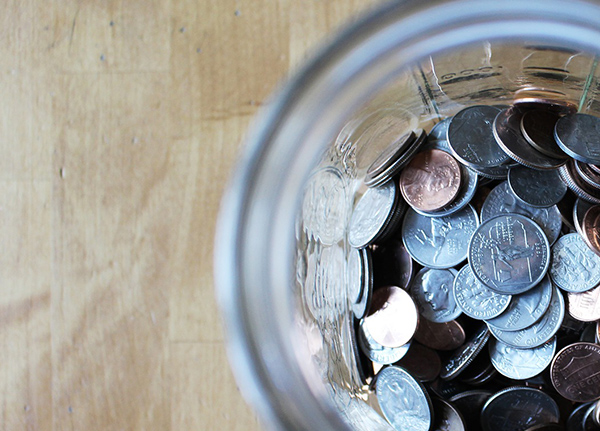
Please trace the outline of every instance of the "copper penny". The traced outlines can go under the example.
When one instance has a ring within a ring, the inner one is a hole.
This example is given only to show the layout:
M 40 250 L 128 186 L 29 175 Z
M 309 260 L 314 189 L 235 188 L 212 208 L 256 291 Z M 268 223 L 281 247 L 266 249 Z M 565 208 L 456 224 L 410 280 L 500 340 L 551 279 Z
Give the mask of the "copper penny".
M 449 154 L 439 149 L 431 149 L 417 154 L 402 172 L 400 179 L 400 187 L 402 195 L 409 204 L 415 208 L 424 211 L 436 211 L 441 209 L 452 202 L 458 194 L 461 183 L 461 169 L 459 163 Z
M 415 340 L 424 345 L 433 349 L 445 351 L 453 350 L 464 344 L 466 337 L 463 327 L 455 320 L 443 323 L 437 323 L 429 321 L 425 319 L 421 319 L 415 336 Z
M 395 364 L 407 370 L 411 375 L 421 382 L 431 382 L 437 378 L 441 370 L 441 360 L 437 352 L 420 344 L 413 342 L 408 350 L 407 354 L 402 359 Z
M 413 300 L 407 292 L 396 286 L 388 286 L 377 289 L 373 293 L 370 314 L 364 318 L 363 324 L 376 342 L 383 346 L 392 348 L 399 347 L 407 343 L 413 336 L 416 330 L 419 318 L 417 308 Z
M 594 205 L 587 210 L 584 216 L 582 226 L 584 237 L 586 243 L 596 254 L 600 255 L 600 205 Z
M 550 371 L 552 384 L 559 394 L 569 400 L 576 402 L 589 402 L 600 398 L 600 346 L 594 343 L 578 342 L 570 345 L 564 348 L 557 354 L 552 363 Z
M 596 287 L 587 291 L 579 293 L 568 293 L 568 311 L 571 316 L 578 320 L 585 322 L 593 322 L 600 319 L 600 287 Z

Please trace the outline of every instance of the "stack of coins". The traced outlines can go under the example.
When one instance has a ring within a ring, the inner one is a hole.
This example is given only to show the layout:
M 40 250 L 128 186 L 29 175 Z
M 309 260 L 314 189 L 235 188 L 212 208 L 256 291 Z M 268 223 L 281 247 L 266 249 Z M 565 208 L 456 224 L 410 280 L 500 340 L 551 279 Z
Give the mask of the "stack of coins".
M 570 104 L 537 100 L 506 107 L 471 106 L 436 124 L 428 134 L 419 129 L 396 139 L 366 171 L 366 192 L 357 200 L 348 228 L 348 241 L 356 250 L 351 293 L 358 347 L 357 362 L 387 419 L 397 430 L 600 430 L 600 160 L 600 118 L 576 112 Z

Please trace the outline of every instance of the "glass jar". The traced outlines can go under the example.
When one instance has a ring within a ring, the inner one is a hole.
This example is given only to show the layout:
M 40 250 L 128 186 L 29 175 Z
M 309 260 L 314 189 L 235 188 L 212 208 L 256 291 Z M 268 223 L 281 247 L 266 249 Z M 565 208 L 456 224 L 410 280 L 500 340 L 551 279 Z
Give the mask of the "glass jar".
M 573 106 L 581 112 L 600 115 L 597 55 L 600 51 L 600 2 L 539 0 L 520 1 L 411 1 L 389 4 L 344 31 L 284 87 L 260 117 L 251 134 L 221 209 L 216 245 L 215 270 L 218 297 L 227 328 L 230 363 L 245 397 L 273 429 L 324 430 L 391 430 L 361 378 L 356 361 L 351 308 L 352 268 L 348 260 L 347 226 L 356 197 L 362 192 L 366 169 L 385 148 L 385 140 L 378 139 L 386 119 L 393 118 L 397 133 L 420 127 L 428 131 L 436 123 L 470 105 L 510 105 L 515 99 L 548 100 Z

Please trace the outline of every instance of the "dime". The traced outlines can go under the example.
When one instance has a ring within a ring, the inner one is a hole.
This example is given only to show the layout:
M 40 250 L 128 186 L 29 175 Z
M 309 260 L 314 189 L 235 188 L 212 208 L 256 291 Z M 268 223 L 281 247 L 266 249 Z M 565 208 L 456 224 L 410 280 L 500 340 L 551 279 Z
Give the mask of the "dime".
M 520 129 L 520 124 L 524 111 L 514 106 L 503 110 L 498 114 L 494 120 L 493 127 L 493 134 L 498 144 L 510 158 L 523 165 L 531 168 L 544 170 L 557 168 L 566 162 L 566 158 L 556 159 L 548 156 L 540 152 L 531 146 L 523 136 Z
M 575 165 L 573 160 L 569 160 L 565 165 L 559 168 L 559 174 L 562 180 L 566 183 L 568 188 L 572 190 L 577 196 L 588 201 L 596 204 L 600 204 L 600 190 L 589 185 L 589 184 L 582 180 L 576 170 Z
M 585 322 L 592 322 L 600 319 L 600 286 L 585 292 L 579 293 L 568 293 L 568 310 L 570 315 L 579 320 Z
M 370 248 L 365 248 L 361 250 L 360 248 L 362 284 L 360 296 L 358 300 L 353 304 L 352 308 L 355 318 L 361 319 L 365 316 L 366 312 L 370 309 L 373 289 L 373 268 Z
M 559 238 L 552 248 L 552 257 L 549 272 L 553 282 L 560 288 L 568 292 L 584 292 L 593 288 L 600 283 L 600 257 L 593 253 L 585 243 L 580 235 L 576 233 L 570 233 Z
M 456 303 L 465 314 L 470 317 L 479 320 L 491 319 L 498 316 L 508 308 L 512 295 L 507 295 L 499 294 L 490 289 L 478 280 L 473 273 L 471 267 L 467 264 L 460 269 L 454 281 L 454 288 L 453 290 Z
M 465 431 L 466 429 L 462 416 L 455 407 L 446 401 L 438 398 L 433 398 L 434 415 L 435 419 L 433 428 L 433 431 Z
M 454 320 L 461 314 L 461 310 L 457 305 L 452 291 L 455 277 L 457 272 L 455 269 L 436 269 L 424 268 L 417 273 L 410 287 L 410 293 L 416 304 L 422 317 L 433 322 L 440 323 L 448 322 Z
M 429 431 L 433 421 L 433 407 L 430 399 L 425 389 L 404 369 L 394 366 L 388 366 L 379 372 L 376 379 L 376 392 L 379 405 L 385 417 L 396 430 Z
M 541 281 L 547 271 L 549 264 L 550 246 L 542 229 L 535 223 L 526 217 L 516 214 L 504 214 L 488 220 L 482 223 L 474 234 L 469 245 L 469 262 L 477 278 L 487 286 L 500 293 L 507 294 L 517 294 L 527 291 Z
M 410 209 L 406 213 L 402 227 L 402 239 L 407 250 L 413 259 L 422 265 L 431 268 L 442 269 L 456 266 L 466 259 L 467 255 L 469 240 L 479 224 L 477 215 L 474 209 L 469 205 L 461 210 L 449 216 L 436 218 L 423 216 Z
M 363 321 L 361 321 L 358 331 L 358 344 L 363 353 L 372 361 L 379 364 L 392 364 L 402 359 L 407 353 L 411 345 L 411 342 L 396 348 L 391 348 L 383 346 L 376 342 L 364 325 Z
M 562 349 L 555 357 L 551 365 L 551 377 L 552 383 L 557 392 L 565 398 L 572 401 L 579 402 L 586 402 L 595 400 L 600 398 L 600 346 L 593 343 L 578 342 L 570 345 Z
M 556 170 L 550 170 L 542 171 L 532 169 L 522 166 L 509 169 L 508 180 L 508 185 L 515 196 L 523 203 L 538 208 L 547 208 L 559 203 L 567 191 L 567 187 Z
M 409 205 L 423 211 L 436 211 L 441 209 L 452 202 L 458 194 L 461 183 L 461 171 L 459 163 L 449 154 L 441 150 L 431 149 L 419 153 L 413 158 L 402 172 L 399 182 L 402 195 Z
M 547 277 L 532 289 L 524 293 L 513 296 L 507 310 L 495 318 L 486 320 L 487 325 L 503 331 L 517 331 L 530 326 L 537 322 L 548 309 L 553 295 L 552 283 Z
M 396 204 L 397 194 L 397 189 L 394 181 L 389 181 L 383 185 L 375 188 L 369 188 L 359 200 L 355 207 L 350 220 L 348 230 L 348 241 L 350 245 L 356 248 L 362 248 L 374 241 L 379 233 L 384 229 L 393 209 Z
M 459 411 L 461 413 L 468 430 L 473 431 L 480 430 L 481 425 L 480 424 L 481 411 L 484 405 L 492 395 L 491 391 L 478 389 L 476 390 L 470 390 L 459 393 L 449 398 L 449 400 Z
M 400 239 L 393 238 L 375 249 L 373 253 L 374 275 L 374 286 L 394 285 L 402 288 L 407 289 L 412 278 L 413 270 L 413 262 L 405 247 Z
M 551 362 L 556 349 L 556 337 L 552 337 L 554 338 L 538 347 L 524 349 L 516 348 L 493 338 L 489 342 L 489 352 L 492 364 L 500 373 L 509 378 L 519 380 L 527 379 L 535 376 L 541 373 Z
M 363 324 L 372 336 L 375 341 L 385 347 L 399 347 L 407 343 L 413 336 L 416 330 L 419 318 L 416 306 L 409 294 L 401 288 L 394 286 L 388 286 L 374 290 L 371 309 L 368 314 L 363 320 Z
M 483 324 L 466 343 L 455 351 L 449 359 L 443 365 L 440 377 L 445 380 L 451 380 L 457 377 L 474 359 L 483 348 L 490 336 L 489 329 Z
M 580 113 L 575 113 L 564 116 L 556 122 L 554 134 L 558 145 L 564 152 L 573 158 L 585 163 L 596 164 L 600 164 L 600 118 L 591 115 Z
M 490 326 L 490 330 L 493 336 L 499 340 L 514 347 L 521 348 L 532 348 L 540 346 L 549 340 L 557 333 L 561 326 L 565 313 L 565 304 L 563 296 L 558 289 L 554 286 L 552 300 L 547 311 L 540 320 L 528 327 L 518 331 L 502 331 Z
M 446 351 L 453 350 L 461 346 L 465 341 L 465 332 L 463 328 L 457 321 L 453 321 L 442 323 L 437 323 L 422 319 L 419 323 L 414 339 L 420 343 L 426 346 L 436 350 Z
M 547 394 L 537 389 L 524 387 L 511 387 L 500 391 L 492 396 L 486 403 L 482 410 L 481 424 L 485 431 L 492 431 L 525 430 L 529 427 L 540 424 L 551 423 L 558 423 L 560 415 L 559 409 L 555 401 Z
M 568 157 L 557 144 L 554 138 L 554 128 L 556 123 L 560 117 L 557 113 L 549 110 L 535 109 L 524 113 L 521 120 L 520 128 L 523 135 L 528 142 L 536 149 L 547 156 L 559 159 Z
M 584 233 L 584 238 L 586 243 L 596 255 L 600 255 L 600 205 L 596 205 L 588 209 L 583 219 L 582 229 Z
M 468 166 L 476 169 L 481 168 L 489 168 L 497 166 L 509 160 L 509 157 L 500 149 L 493 136 L 492 131 L 493 121 L 500 109 L 494 107 L 478 105 L 466 108 L 457 113 L 450 121 L 447 134 L 447 139 L 453 153 L 457 159 Z
M 396 364 L 407 371 L 420 382 L 429 382 L 435 380 L 439 375 L 441 368 L 441 360 L 438 354 L 433 350 L 418 343 L 413 342 L 408 350 L 407 354 Z
M 523 215 L 531 219 L 541 227 L 546 235 L 550 244 L 554 243 L 560 233 L 562 223 L 559 210 L 557 206 L 553 206 L 549 208 L 536 208 L 521 202 L 516 198 L 510 189 L 507 181 L 500 184 L 493 189 L 483 203 L 481 211 L 481 220 L 482 222 L 500 214 L 509 213 L 514 213 Z

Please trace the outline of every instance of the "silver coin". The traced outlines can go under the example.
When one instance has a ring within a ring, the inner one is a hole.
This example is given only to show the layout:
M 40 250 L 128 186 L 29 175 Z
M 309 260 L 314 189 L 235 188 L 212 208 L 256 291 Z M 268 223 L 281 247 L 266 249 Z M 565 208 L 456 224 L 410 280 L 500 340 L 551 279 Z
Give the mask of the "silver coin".
M 473 431 L 481 430 L 480 425 L 481 410 L 484 405 L 493 394 L 491 391 L 479 389 L 464 391 L 450 397 L 449 401 L 459 410 L 463 417 L 468 430 Z
M 556 123 L 554 132 L 557 143 L 564 152 L 573 158 L 585 163 L 596 164 L 600 164 L 600 118 L 591 115 L 580 113 L 573 113 L 560 118 Z
M 538 285 L 526 292 L 512 297 L 508 309 L 496 318 L 486 320 L 487 325 L 503 331 L 517 331 L 528 327 L 532 325 L 540 319 L 548 309 L 553 296 L 553 289 L 549 278 L 544 278 Z
M 400 367 L 390 366 L 382 369 L 378 374 L 376 380 L 376 392 L 379 405 L 386 419 L 396 430 L 429 431 L 433 422 L 433 408 L 432 403 L 425 389 L 410 374 Z
M 586 403 L 579 406 L 574 409 L 567 420 L 566 425 L 566 431 L 580 431 L 585 430 L 584 425 L 584 419 L 586 418 L 586 414 L 590 408 L 594 409 L 594 403 L 593 402 L 589 403 Z
M 507 180 L 494 188 L 483 203 L 481 211 L 481 221 L 483 222 L 495 216 L 506 213 L 514 213 L 523 215 L 531 219 L 542 228 L 550 244 L 554 243 L 560 234 L 562 223 L 559 210 L 557 206 L 553 206 L 549 208 L 536 208 L 521 202 L 516 198 L 510 189 Z
M 389 142 L 388 146 L 385 148 L 369 167 L 366 174 L 365 183 L 369 186 L 369 180 L 377 177 L 397 160 L 403 153 L 408 145 L 410 145 L 417 137 L 413 131 L 404 132 L 402 125 L 389 120 L 392 117 L 386 117 L 380 121 L 381 125 L 381 129 L 377 135 L 377 139 Z
M 600 190 L 590 185 L 581 179 L 575 168 L 574 160 L 569 160 L 565 165 L 560 167 L 558 171 L 561 178 L 565 183 L 569 189 L 579 197 L 585 200 L 596 204 L 600 204 Z
M 484 347 L 491 334 L 486 325 L 481 325 L 474 333 L 467 342 L 457 349 L 453 353 L 444 364 L 439 377 L 444 380 L 452 380 L 462 373 L 469 364 L 471 364 Z
M 437 398 L 433 398 L 434 416 L 435 420 L 431 431 L 466 431 L 466 426 L 462 417 L 458 410 L 451 404 L 444 400 Z
M 507 178 L 509 170 L 512 166 L 504 164 L 496 167 L 482 169 L 480 168 L 476 169 L 472 168 L 478 175 L 489 180 L 504 180 Z
M 500 293 L 507 294 L 518 294 L 528 290 L 540 282 L 545 275 L 549 266 L 550 258 L 550 246 L 542 229 L 535 223 L 524 216 L 517 214 L 504 214 L 488 220 L 482 223 L 472 237 L 469 247 L 469 262 L 476 277 L 487 286 Z
M 594 204 L 583 199 L 577 198 L 573 207 L 573 218 L 574 226 L 578 234 L 582 236 L 584 235 L 583 230 L 583 219 L 586 213 Z
M 397 187 L 394 181 L 389 181 L 381 186 L 367 189 L 356 205 L 350 219 L 348 230 L 348 241 L 350 245 L 356 248 L 362 248 L 372 242 L 386 225 L 386 224 L 396 203 L 397 195 Z
M 351 303 L 357 303 L 361 298 L 363 283 L 363 266 L 361 254 L 359 250 L 351 247 L 346 258 L 346 269 L 345 274 L 347 279 L 346 286 L 347 286 L 348 298 Z
M 447 133 L 451 118 L 447 118 L 434 125 L 429 133 L 428 138 L 428 142 L 435 140 L 447 140 Z
M 453 290 L 456 302 L 459 307 L 467 316 L 479 320 L 491 319 L 500 315 L 507 309 L 511 300 L 512 296 L 508 295 L 499 294 L 490 289 L 478 280 L 473 273 L 472 268 L 468 264 L 461 268 L 455 278 Z
M 495 394 L 487 401 L 482 410 L 481 425 L 485 431 L 522 431 L 534 425 L 548 423 L 559 423 L 560 411 L 555 401 L 547 394 L 535 388 L 519 387 L 511 387 L 500 391 Z
M 520 126 L 522 134 L 531 145 L 539 151 L 548 156 L 559 159 L 567 157 L 557 144 L 554 135 L 554 128 L 556 123 L 560 117 L 558 113 L 545 109 L 535 109 L 530 111 L 525 112 L 521 120 Z
M 489 342 L 489 348 L 490 358 L 493 365 L 500 373 L 509 378 L 519 380 L 527 379 L 536 376 L 546 369 L 550 364 L 556 350 L 557 340 L 555 336 L 552 339 L 538 347 L 524 349 L 516 348 L 493 338 Z
M 410 348 L 411 342 L 399 347 L 392 348 L 383 346 L 375 341 L 365 325 L 361 323 L 358 329 L 358 344 L 362 352 L 373 362 L 380 364 L 391 364 L 396 362 L 403 358 Z
M 589 290 L 600 284 L 600 256 L 596 255 L 585 243 L 582 238 L 578 233 L 573 233 L 562 236 L 552 247 L 552 256 L 549 273 L 555 285 L 565 291 L 575 293 L 584 292 Z
M 468 205 L 465 208 L 451 215 L 444 217 L 428 217 L 421 215 L 410 209 L 406 213 L 402 227 L 402 239 L 407 250 L 413 259 L 422 265 L 431 268 L 441 269 L 448 268 L 458 265 L 466 259 L 467 255 L 469 240 L 479 225 L 478 216 L 472 206 Z
M 455 319 L 461 314 L 461 310 L 457 305 L 454 298 L 453 289 L 454 282 L 457 271 L 454 269 L 436 269 L 424 268 L 416 274 L 416 275 L 410 286 L 410 295 L 414 300 L 419 310 L 421 316 L 430 321 L 437 323 L 444 323 L 449 322 Z
M 575 169 L 581 179 L 583 180 L 592 187 L 596 188 L 596 189 L 600 188 L 600 174 L 591 168 L 592 165 L 586 164 L 579 161 L 574 162 Z
M 508 184 L 511 191 L 522 203 L 538 208 L 547 208 L 559 203 L 567 192 L 567 187 L 556 170 L 546 170 L 544 171 L 532 169 L 522 166 L 509 169 L 508 180 Z
M 370 307 L 373 289 L 373 266 L 370 248 L 365 248 L 360 250 L 361 264 L 361 278 L 362 284 L 359 298 L 352 306 L 352 310 L 356 319 L 360 319 L 364 317 Z
M 558 289 L 554 286 L 551 304 L 546 312 L 539 321 L 524 329 L 517 331 L 505 331 L 499 330 L 490 326 L 490 331 L 495 338 L 514 347 L 521 348 L 532 348 L 537 347 L 545 343 L 549 340 L 557 333 L 561 326 L 565 313 L 565 302 L 563 297 Z
M 467 165 L 476 169 L 481 168 L 490 168 L 498 166 L 509 160 L 509 158 L 497 144 L 492 132 L 494 119 L 501 110 L 490 106 L 478 105 L 466 108 L 457 113 L 450 121 L 447 134 L 447 139 L 453 153 L 458 160 Z

